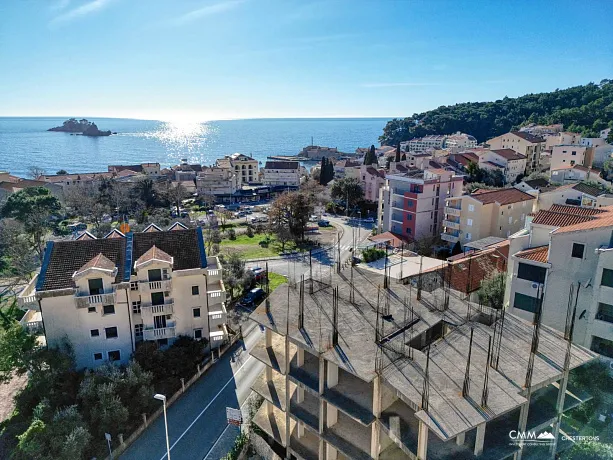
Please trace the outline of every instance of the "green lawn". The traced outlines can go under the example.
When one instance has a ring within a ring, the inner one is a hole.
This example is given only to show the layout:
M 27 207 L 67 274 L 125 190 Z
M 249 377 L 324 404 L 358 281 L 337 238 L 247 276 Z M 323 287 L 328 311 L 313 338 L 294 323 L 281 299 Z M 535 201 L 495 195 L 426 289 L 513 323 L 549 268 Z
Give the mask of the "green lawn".
M 257 234 L 250 238 L 247 234 L 236 235 L 236 240 L 223 239 L 220 245 L 221 252 L 238 252 L 245 259 L 249 259 L 273 257 L 277 256 L 281 251 L 281 245 L 273 238 L 271 238 L 271 243 L 265 248 L 258 243 L 266 239 L 267 235 L 263 234 Z M 285 246 L 285 251 L 292 251 L 296 249 L 296 245 L 292 242 L 288 242 Z
M 271 293 L 279 286 L 287 282 L 287 277 L 284 276 L 276 273 L 271 272 L 270 271 L 268 275 L 269 283 L 269 288 Z

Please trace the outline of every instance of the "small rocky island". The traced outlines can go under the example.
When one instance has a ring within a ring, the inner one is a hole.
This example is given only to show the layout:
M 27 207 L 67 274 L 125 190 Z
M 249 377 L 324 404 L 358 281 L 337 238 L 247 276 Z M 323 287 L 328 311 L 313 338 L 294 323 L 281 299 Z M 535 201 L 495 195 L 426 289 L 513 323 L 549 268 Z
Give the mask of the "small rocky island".
M 96 124 L 85 119 L 77 120 L 74 118 L 64 121 L 62 126 L 60 126 L 48 129 L 48 131 L 59 132 L 63 132 L 80 135 L 97 137 L 98 136 L 110 136 L 112 131 L 103 131 L 99 130 Z

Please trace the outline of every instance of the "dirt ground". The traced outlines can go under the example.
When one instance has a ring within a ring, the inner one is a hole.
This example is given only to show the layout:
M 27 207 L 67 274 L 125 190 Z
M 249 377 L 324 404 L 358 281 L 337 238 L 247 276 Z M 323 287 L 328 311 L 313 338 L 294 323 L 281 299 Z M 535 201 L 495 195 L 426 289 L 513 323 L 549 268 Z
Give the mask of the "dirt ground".
M 26 385 L 27 381 L 27 375 L 16 376 L 9 382 L 5 384 L 0 384 L 0 422 L 5 420 L 10 417 L 15 407 L 14 402 L 14 398 L 20 390 L 21 391 Z

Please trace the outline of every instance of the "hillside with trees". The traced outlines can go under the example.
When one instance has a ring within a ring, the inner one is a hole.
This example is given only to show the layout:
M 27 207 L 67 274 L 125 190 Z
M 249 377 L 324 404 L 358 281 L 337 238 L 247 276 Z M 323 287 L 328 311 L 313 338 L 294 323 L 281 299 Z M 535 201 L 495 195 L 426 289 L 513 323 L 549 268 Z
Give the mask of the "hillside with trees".
M 565 131 L 580 132 L 585 137 L 598 137 L 599 131 L 613 126 L 613 80 L 606 79 L 597 84 L 592 83 L 546 93 L 530 94 L 515 98 L 508 97 L 492 102 L 470 102 L 441 107 L 402 119 L 394 119 L 387 122 L 380 140 L 383 145 L 396 145 L 400 142 L 431 134 L 449 134 L 459 131 L 473 135 L 481 142 L 518 128 L 529 123 L 546 124 L 563 123 Z

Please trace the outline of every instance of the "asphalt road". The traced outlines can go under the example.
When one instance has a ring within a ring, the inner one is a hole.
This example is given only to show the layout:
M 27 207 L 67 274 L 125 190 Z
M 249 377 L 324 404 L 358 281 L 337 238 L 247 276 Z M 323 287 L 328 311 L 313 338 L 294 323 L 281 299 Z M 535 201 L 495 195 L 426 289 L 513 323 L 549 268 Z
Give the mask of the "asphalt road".
M 255 327 L 246 335 L 244 343 L 237 344 L 232 350 L 225 355 L 182 396 L 168 411 L 169 434 L 172 460 L 189 460 L 218 459 L 230 450 L 239 428 L 227 425 L 226 414 L 226 407 L 240 408 L 251 393 L 251 385 L 264 368 L 264 364 L 249 356 L 249 351 L 263 335 L 259 327 Z M 164 428 L 164 418 L 160 417 L 119 457 L 123 460 L 165 460 L 166 450 Z M 325 217 L 344 229 L 340 242 L 342 262 L 350 257 L 353 246 L 366 238 L 370 233 L 371 224 L 367 229 L 362 222 L 359 230 L 356 221 L 347 222 L 340 218 Z M 309 271 L 308 256 L 300 260 L 277 260 L 268 262 L 269 270 L 288 276 L 298 278 Z M 313 275 L 324 274 L 333 267 L 339 252 L 335 249 L 313 256 Z
M 176 402 L 168 410 L 168 425 L 171 450 L 171 459 L 190 460 L 203 460 L 207 455 L 211 457 L 211 449 L 228 451 L 233 441 L 232 437 L 221 443 L 216 443 L 222 432 L 227 433 L 226 407 L 239 408 L 251 393 L 250 385 L 264 368 L 264 364 L 249 356 L 249 351 L 263 335 L 259 327 L 255 327 L 245 338 L 244 348 L 242 343 L 236 344 L 232 350 L 227 353 Z M 167 457 L 164 428 L 164 420 L 162 415 L 119 457 L 125 460 L 163 460 Z

